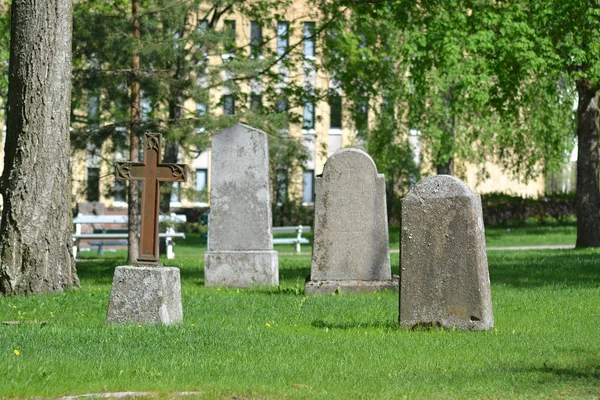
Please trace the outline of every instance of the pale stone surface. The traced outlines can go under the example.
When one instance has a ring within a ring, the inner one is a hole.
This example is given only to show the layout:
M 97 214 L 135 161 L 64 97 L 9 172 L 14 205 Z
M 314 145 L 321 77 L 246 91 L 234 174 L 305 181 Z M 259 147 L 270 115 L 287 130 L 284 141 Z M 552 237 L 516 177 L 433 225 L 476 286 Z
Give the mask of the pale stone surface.
M 210 256 L 205 258 L 205 282 L 207 282 L 207 286 L 220 286 L 243 287 L 258 285 L 278 285 L 278 255 L 277 251 L 271 250 L 269 251 L 225 251 L 211 252 Z
M 243 287 L 261 284 L 278 285 L 278 261 L 277 252 L 273 251 L 269 161 L 267 133 L 241 124 L 237 124 L 213 135 L 212 140 L 212 150 L 210 237 L 209 248 L 205 255 L 205 286 L 218 286 L 216 285 Z
M 454 177 L 446 175 L 428 177 L 416 185 L 402 201 L 400 284 L 400 325 L 409 328 L 419 326 L 453 327 L 466 330 L 484 330 L 492 328 L 494 324 L 489 276 L 480 196 L 473 193 L 465 183 Z
M 316 178 L 315 187 L 315 223 L 311 276 L 305 287 L 306 294 L 322 294 L 334 292 L 339 288 L 344 292 L 371 291 L 383 288 L 397 291 L 397 282 L 392 281 L 390 265 L 384 176 L 377 173 L 376 165 L 368 154 L 359 149 L 343 149 L 332 155 L 325 164 L 322 176 Z
M 108 324 L 134 323 L 139 324 L 157 324 L 168 325 L 181 323 L 183 318 L 181 298 L 180 273 L 178 268 L 168 267 L 153 267 L 119 266 L 115 270 L 106 322 Z

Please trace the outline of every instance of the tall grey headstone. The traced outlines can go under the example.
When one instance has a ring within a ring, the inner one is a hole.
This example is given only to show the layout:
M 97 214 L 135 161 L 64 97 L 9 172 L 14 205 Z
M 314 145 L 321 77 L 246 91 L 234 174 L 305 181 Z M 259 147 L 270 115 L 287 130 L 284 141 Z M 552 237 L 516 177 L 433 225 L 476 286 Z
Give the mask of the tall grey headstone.
M 400 310 L 399 321 L 401 326 L 410 328 L 419 326 L 450 327 L 467 330 L 490 330 L 494 325 L 491 294 L 480 196 L 473 193 L 465 183 L 453 176 L 439 175 L 424 179 L 411 189 L 402 202 L 400 285 Z
M 305 290 L 307 294 L 325 294 L 335 292 L 339 288 L 343 292 L 362 292 L 386 289 L 397 290 L 397 283 L 392 280 L 390 264 L 384 175 L 377 173 L 376 165 L 368 154 L 359 149 L 343 149 L 333 154 L 326 162 L 322 175 L 316 178 L 315 189 L 315 213 L 312 263 L 310 280 L 306 283 Z
M 237 124 L 212 135 L 212 163 L 210 197 L 210 240 L 208 250 L 205 254 L 205 286 L 219 286 L 246 287 L 256 285 L 277 285 L 279 281 L 278 274 L 278 253 L 273 250 L 268 145 L 267 136 L 265 132 L 241 124 Z

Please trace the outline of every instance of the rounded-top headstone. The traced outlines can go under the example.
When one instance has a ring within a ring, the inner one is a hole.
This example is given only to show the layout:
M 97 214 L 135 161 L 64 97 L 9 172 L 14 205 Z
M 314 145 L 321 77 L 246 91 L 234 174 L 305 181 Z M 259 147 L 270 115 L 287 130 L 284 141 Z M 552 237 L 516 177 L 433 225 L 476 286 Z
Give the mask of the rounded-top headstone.
M 340 174 L 350 171 L 359 170 L 366 175 L 370 174 L 374 176 L 378 175 L 376 164 L 370 156 L 365 152 L 359 149 L 351 148 L 347 148 L 338 151 L 328 158 L 324 167 L 322 176 L 324 179 L 328 179 L 340 177 Z
M 326 162 L 322 175 L 316 178 L 315 189 L 315 212 L 313 253 L 310 279 L 307 283 L 305 291 L 309 294 L 335 292 L 338 288 L 345 292 L 366 291 L 393 288 L 388 249 L 387 211 L 385 200 L 385 183 L 383 174 L 378 174 L 375 163 L 366 152 L 356 149 L 343 149 L 333 154 Z
M 414 186 L 405 197 L 405 201 L 417 200 L 418 201 L 425 201 L 430 199 L 449 198 L 463 196 L 470 196 L 475 195 L 474 193 L 466 183 L 456 177 L 448 175 L 435 175 L 424 179 Z
M 426 326 L 440 326 L 471 330 L 485 330 L 493 327 L 492 303 L 480 196 L 476 195 L 463 181 L 451 176 L 440 175 L 427 178 L 412 188 L 402 202 L 400 286 L 400 324 L 405 327 Z

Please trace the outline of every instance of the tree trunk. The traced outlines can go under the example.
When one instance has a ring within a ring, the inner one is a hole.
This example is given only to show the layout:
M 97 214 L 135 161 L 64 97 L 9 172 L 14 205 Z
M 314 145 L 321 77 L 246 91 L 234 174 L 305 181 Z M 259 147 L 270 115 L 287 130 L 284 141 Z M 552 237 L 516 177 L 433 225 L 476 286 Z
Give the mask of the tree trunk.
M 70 140 L 69 133 L 70 117 L 72 2 L 68 0 L 13 0 L 12 12 L 7 127 L 4 170 L 0 189 L 4 202 L 0 232 L 0 293 L 5 295 L 30 294 L 61 291 L 68 287 L 79 286 L 72 250 L 72 219 L 70 189 Z
M 132 74 L 130 88 L 131 103 L 130 116 L 130 162 L 137 162 L 139 159 L 139 131 L 141 111 L 141 97 L 140 86 L 138 78 L 140 69 L 140 57 L 137 49 L 134 49 L 132 60 Z M 139 239 L 138 235 L 139 215 L 139 200 L 138 185 L 137 181 L 130 180 L 128 183 L 128 263 L 131 264 L 135 261 L 139 253 Z M 139 6 L 140 0 L 132 0 L 133 36 L 137 41 L 135 47 L 140 44 L 141 31 L 140 14 Z
M 578 147 L 576 194 L 577 230 L 576 247 L 600 247 L 600 199 L 598 167 L 599 158 L 598 151 L 598 118 L 599 110 L 597 89 L 592 87 L 589 81 L 578 81 L 577 86 L 578 94 L 577 125 Z

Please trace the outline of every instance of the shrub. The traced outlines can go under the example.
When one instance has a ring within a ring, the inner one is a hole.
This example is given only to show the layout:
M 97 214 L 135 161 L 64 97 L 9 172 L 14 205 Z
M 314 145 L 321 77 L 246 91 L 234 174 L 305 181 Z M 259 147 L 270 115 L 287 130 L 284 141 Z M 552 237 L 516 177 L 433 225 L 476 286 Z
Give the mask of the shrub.
M 575 217 L 575 196 L 573 193 L 567 194 L 549 194 L 536 199 L 527 197 L 514 196 L 501 193 L 489 193 L 481 195 L 482 201 L 484 223 L 487 225 L 499 225 L 506 226 L 510 224 L 523 224 L 529 219 L 533 218 L 539 223 L 543 223 L 552 221 L 560 223 L 564 223 L 569 219 Z

